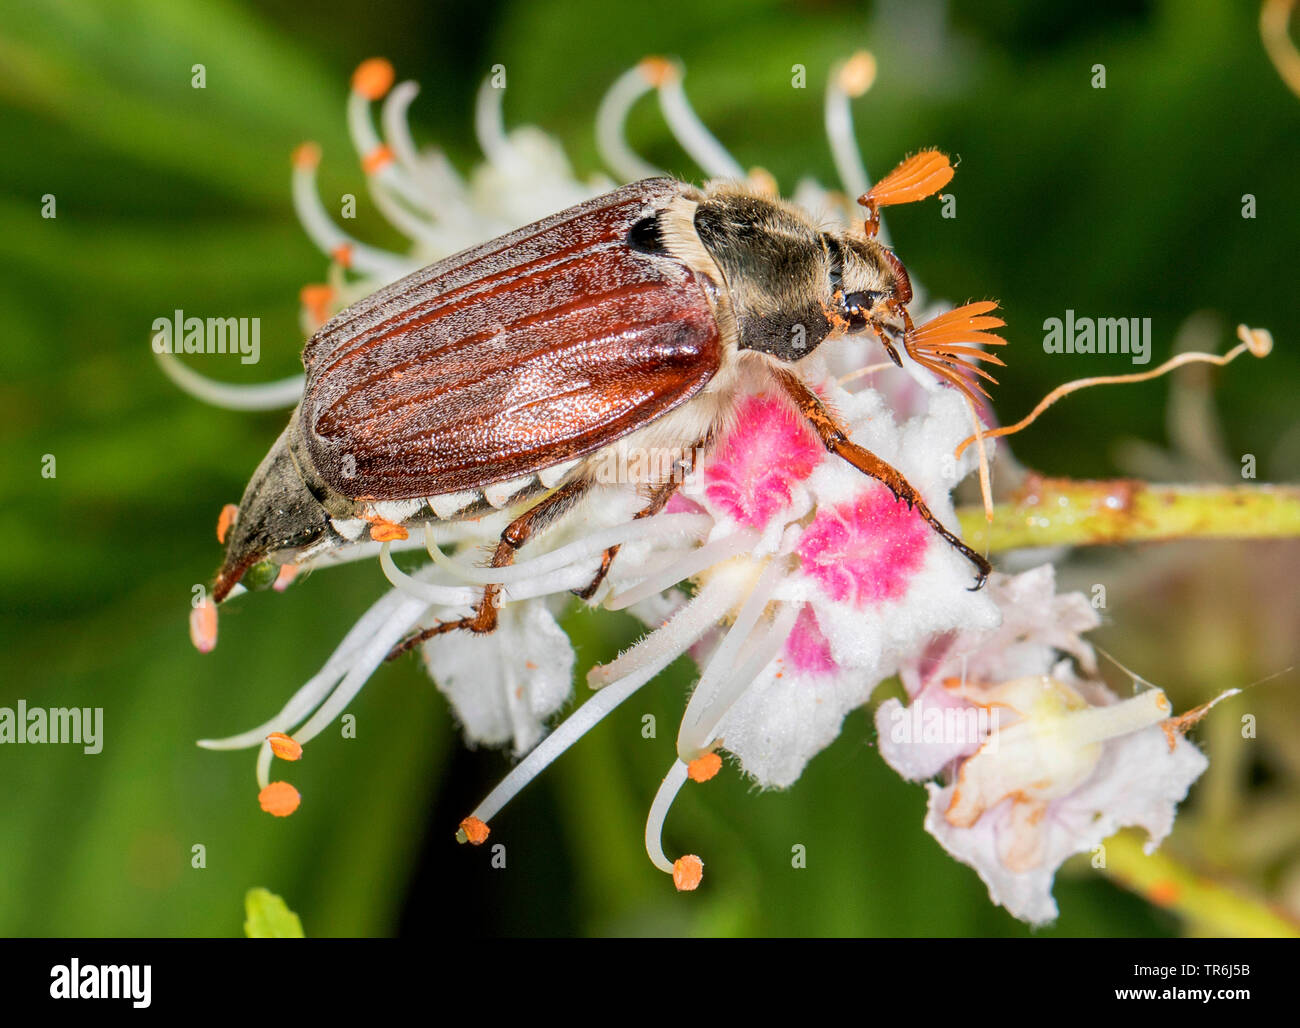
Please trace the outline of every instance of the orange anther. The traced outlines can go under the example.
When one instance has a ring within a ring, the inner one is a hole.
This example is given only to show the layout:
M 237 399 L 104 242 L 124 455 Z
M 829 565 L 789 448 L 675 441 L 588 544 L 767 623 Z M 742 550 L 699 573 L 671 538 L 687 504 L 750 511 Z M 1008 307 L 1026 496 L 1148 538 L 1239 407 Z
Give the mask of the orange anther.
M 218 617 L 216 604 L 207 596 L 198 605 L 192 608 L 189 620 L 191 642 L 200 653 L 208 653 L 214 649 L 217 641 L 218 627 Z
M 344 268 L 351 267 L 353 248 L 351 244 L 345 243 L 338 246 L 331 252 L 331 258 Z
M 640 61 L 638 66 L 646 80 L 656 89 L 677 76 L 677 69 L 672 62 L 665 58 L 658 56 L 647 56 Z
M 296 761 L 301 758 L 303 751 L 301 744 L 285 733 L 275 732 L 269 735 L 267 739 L 275 756 L 286 761 Z
M 392 86 L 395 76 L 394 68 L 390 62 L 383 58 L 371 58 L 362 62 L 354 72 L 352 79 L 352 90 L 372 101 L 382 98 Z
M 393 152 L 387 145 L 381 144 L 365 155 L 362 161 L 362 168 L 366 175 L 373 175 L 395 159 Z
M 264 811 L 278 817 L 284 817 L 290 815 L 298 808 L 301 799 L 299 791 L 286 782 L 278 781 L 271 783 L 259 792 L 259 804 Z
M 235 522 L 239 512 L 238 506 L 234 504 L 225 504 L 221 510 L 218 521 L 216 531 L 218 542 L 224 544 L 229 530 Z
M 335 296 L 334 288 L 326 284 L 309 284 L 301 288 L 299 296 L 300 301 L 315 322 L 322 324 L 329 319 L 329 306 Z
M 688 775 L 691 780 L 702 783 L 714 777 L 719 771 L 722 765 L 721 757 L 715 752 L 709 752 L 693 760 L 688 763 Z
M 292 156 L 292 162 L 295 168 L 308 169 L 313 169 L 319 165 L 321 154 L 320 146 L 313 142 L 304 142 L 294 149 Z
M 370 534 L 372 540 L 379 542 L 387 542 L 404 540 L 410 537 L 407 529 L 401 525 L 386 521 L 377 521 L 371 525 Z
M 875 80 L 877 72 L 877 65 L 873 54 L 865 50 L 861 50 L 856 53 L 841 67 L 838 77 L 838 84 L 843 91 L 851 97 L 861 97 L 870 89 Z
M 490 828 L 482 821 L 472 816 L 464 819 L 460 824 L 457 834 L 458 841 L 467 842 L 476 846 L 485 842 L 490 833 Z
M 673 867 L 673 881 L 677 891 L 694 891 L 701 884 L 703 873 L 703 861 L 696 855 L 689 854 L 675 860 Z
M 272 586 L 275 591 L 279 592 L 283 592 L 296 577 L 300 569 L 298 565 L 292 564 L 286 564 L 281 566 L 275 581 Z
M 1167 880 L 1160 880 L 1152 884 L 1148 890 L 1147 897 L 1152 903 L 1158 906 L 1169 906 L 1177 902 L 1181 894 L 1181 889 L 1177 883 Z

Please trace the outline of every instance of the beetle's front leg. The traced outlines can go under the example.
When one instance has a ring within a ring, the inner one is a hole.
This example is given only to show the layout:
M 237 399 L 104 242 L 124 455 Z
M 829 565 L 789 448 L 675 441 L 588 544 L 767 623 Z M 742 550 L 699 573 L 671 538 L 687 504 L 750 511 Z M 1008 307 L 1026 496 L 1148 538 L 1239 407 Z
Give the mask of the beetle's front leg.
M 970 548 L 935 517 L 915 489 L 897 469 L 865 448 L 852 442 L 820 399 L 796 375 L 782 371 L 779 375 L 781 385 L 816 432 L 828 451 L 837 455 L 865 474 L 885 484 L 895 496 L 917 512 L 936 532 L 975 566 L 978 573 L 972 592 L 982 587 L 993 568 L 988 560 Z
M 502 533 L 489 566 L 493 568 L 504 568 L 513 564 L 516 552 L 573 506 L 591 488 L 588 481 L 580 479 L 568 483 L 549 495 L 510 523 Z M 466 630 L 481 634 L 494 632 L 498 619 L 497 597 L 500 591 L 500 585 L 490 584 L 484 587 L 483 595 L 473 615 L 432 625 L 403 639 L 387 655 L 386 660 L 391 660 L 432 637 L 458 630 Z

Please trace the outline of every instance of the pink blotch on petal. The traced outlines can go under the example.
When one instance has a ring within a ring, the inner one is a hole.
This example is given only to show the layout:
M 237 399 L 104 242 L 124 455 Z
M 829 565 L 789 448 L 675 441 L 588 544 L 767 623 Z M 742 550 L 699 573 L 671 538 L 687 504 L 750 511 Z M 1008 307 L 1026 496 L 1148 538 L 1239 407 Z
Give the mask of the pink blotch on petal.
M 806 673 L 824 674 L 834 671 L 837 667 L 831 653 L 829 642 L 822 633 L 811 608 L 804 606 L 785 644 L 785 658 L 795 670 Z
M 800 540 L 798 550 L 805 570 L 833 600 L 859 607 L 899 598 L 906 590 L 911 577 L 921 566 L 931 533 L 924 521 L 881 484 L 862 494 L 853 502 L 819 512 Z
M 740 524 L 759 529 L 763 528 L 777 512 L 791 503 L 794 484 L 808 477 L 825 455 L 823 448 L 797 416 L 785 403 L 771 396 L 750 396 L 740 403 L 736 425 L 704 469 L 705 494 L 708 500 Z

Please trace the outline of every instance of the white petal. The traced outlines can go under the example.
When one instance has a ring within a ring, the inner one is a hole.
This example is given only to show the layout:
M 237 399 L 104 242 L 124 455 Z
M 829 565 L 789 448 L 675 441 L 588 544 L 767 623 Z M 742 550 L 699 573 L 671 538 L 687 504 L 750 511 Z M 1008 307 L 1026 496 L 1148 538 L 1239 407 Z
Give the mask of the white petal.
M 784 660 L 773 661 L 736 702 L 718 729 L 723 747 L 740 759 L 744 771 L 765 787 L 786 788 L 799 777 L 808 761 L 838 737 L 845 715 L 868 700 L 878 680 L 857 669 L 810 675 L 792 670 Z
M 546 719 L 561 707 L 571 693 L 575 657 L 571 644 L 544 603 L 535 601 L 511 603 L 502 609 L 497 631 L 485 636 L 459 631 L 432 638 L 422 647 L 426 664 L 437 685 L 452 704 L 470 742 L 492 745 L 511 743 L 517 756 L 532 748 L 544 735 Z

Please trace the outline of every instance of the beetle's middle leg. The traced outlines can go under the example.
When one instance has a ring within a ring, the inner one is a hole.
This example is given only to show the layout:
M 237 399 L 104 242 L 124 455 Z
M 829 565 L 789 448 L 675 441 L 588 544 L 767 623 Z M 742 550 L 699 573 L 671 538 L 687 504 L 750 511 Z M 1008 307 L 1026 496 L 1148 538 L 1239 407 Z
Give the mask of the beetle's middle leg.
M 685 456 L 675 461 L 667 480 L 655 487 L 646 506 L 634 515 L 633 520 L 638 520 L 659 514 L 680 487 L 685 478 L 694 468 L 698 454 L 708 443 L 711 437 L 707 436 L 694 443 Z M 581 590 L 574 590 L 574 594 L 584 600 L 590 600 L 608 575 L 613 561 L 621 547 L 617 544 L 604 550 L 600 567 L 591 582 Z
M 897 469 L 865 448 L 852 442 L 820 399 L 796 375 L 781 371 L 778 378 L 784 390 L 817 434 L 828 451 L 843 458 L 854 467 L 887 486 L 896 498 L 915 510 L 940 536 L 974 565 L 978 573 L 972 592 L 983 586 L 993 567 L 987 559 L 969 547 L 934 516 L 916 490 Z
M 517 551 L 571 508 L 590 489 L 590 483 L 583 479 L 577 479 L 561 487 L 511 522 L 501 534 L 489 567 L 502 568 L 513 564 Z M 430 638 L 453 631 L 464 630 L 484 634 L 496 629 L 498 618 L 497 597 L 501 587 L 496 584 L 488 584 L 473 615 L 432 625 L 407 637 L 393 647 L 386 659 L 391 660 Z

